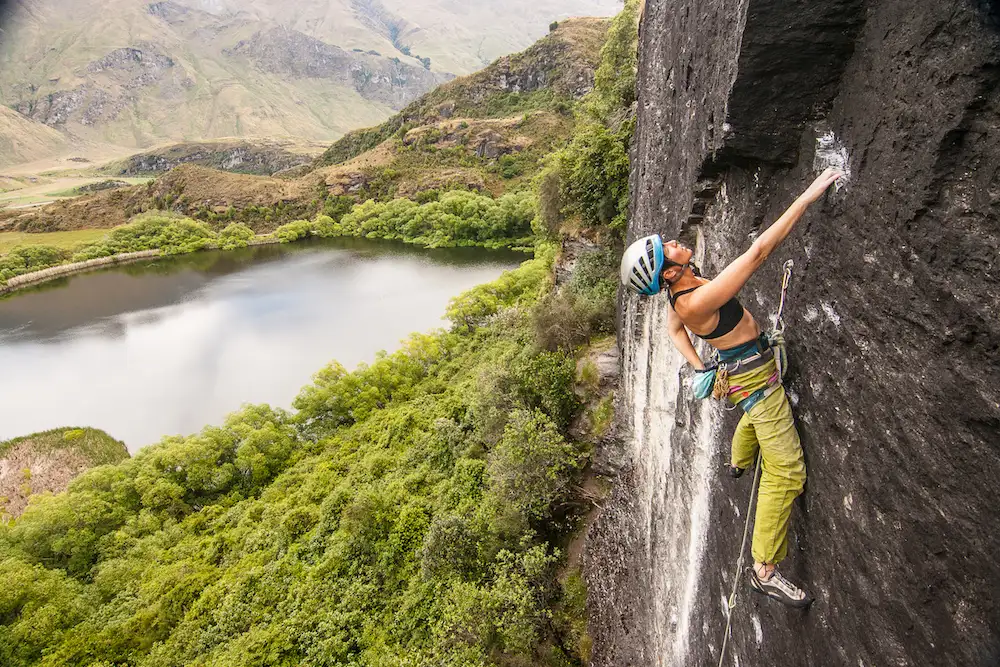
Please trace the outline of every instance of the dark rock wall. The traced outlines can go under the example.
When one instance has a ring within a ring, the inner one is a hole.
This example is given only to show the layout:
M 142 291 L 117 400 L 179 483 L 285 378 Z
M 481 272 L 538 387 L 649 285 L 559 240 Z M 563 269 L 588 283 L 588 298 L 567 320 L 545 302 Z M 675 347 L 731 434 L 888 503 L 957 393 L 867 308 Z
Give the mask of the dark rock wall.
M 1000 34 L 996 4 L 971 0 L 836 0 L 822 4 L 780 0 L 647 0 L 641 31 L 639 118 L 633 169 L 633 211 L 628 240 L 651 231 L 696 242 L 704 271 L 711 276 L 746 248 L 758 227 L 775 219 L 812 179 L 817 138 L 831 132 L 849 153 L 850 183 L 812 207 L 790 237 L 741 294 L 762 324 L 776 310 L 782 262 L 793 258 L 795 271 L 786 317 L 792 366 L 788 385 L 807 459 L 808 487 L 793 512 L 789 560 L 781 568 L 816 592 L 818 600 L 808 612 L 788 610 L 740 589 L 726 665 L 1000 665 L 1000 521 L 1000 298 Z M 725 627 L 724 601 L 732 584 L 750 480 L 732 481 L 720 475 L 737 415 L 695 403 L 678 379 L 678 365 L 663 326 L 664 298 L 640 301 L 623 301 L 623 472 L 602 517 L 592 530 L 588 555 L 595 665 L 716 665 Z M 679 489 L 677 480 L 705 478 L 711 489 Z M 710 448 L 712 461 L 706 468 L 694 442 Z

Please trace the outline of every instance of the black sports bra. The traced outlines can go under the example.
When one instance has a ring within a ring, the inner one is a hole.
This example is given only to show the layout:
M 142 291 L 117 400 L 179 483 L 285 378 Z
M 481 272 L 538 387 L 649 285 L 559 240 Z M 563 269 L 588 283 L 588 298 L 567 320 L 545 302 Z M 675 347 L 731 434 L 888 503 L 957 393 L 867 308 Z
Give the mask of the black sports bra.
M 719 319 L 717 325 L 713 331 L 706 335 L 694 334 L 705 340 L 715 339 L 731 332 L 739 323 L 742 320 L 744 309 L 739 300 L 734 296 L 725 303 L 719 310 Z M 668 297 L 673 308 L 676 301 L 679 297 L 698 289 L 699 286 L 680 291 L 675 295 L 671 293 L 668 287 Z

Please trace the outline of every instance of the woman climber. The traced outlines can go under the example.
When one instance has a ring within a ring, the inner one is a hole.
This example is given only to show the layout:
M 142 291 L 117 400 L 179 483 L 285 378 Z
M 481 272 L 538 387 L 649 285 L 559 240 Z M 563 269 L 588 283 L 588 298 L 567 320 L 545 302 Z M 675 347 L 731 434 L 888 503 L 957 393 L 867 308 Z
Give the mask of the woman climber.
M 801 493 L 806 477 L 803 453 L 769 340 L 749 311 L 736 298 L 737 293 L 791 231 L 808 206 L 818 200 L 842 174 L 833 168 L 825 170 L 773 224 L 760 234 L 747 251 L 728 265 L 714 280 L 697 277 L 691 265 L 693 251 L 674 240 L 664 244 L 658 234 L 644 237 L 631 244 L 622 256 L 621 282 L 639 295 L 655 295 L 665 283 L 670 303 L 667 320 L 668 332 L 675 346 L 696 370 L 706 370 L 689 337 L 688 330 L 716 348 L 721 372 L 715 381 L 715 396 L 725 396 L 744 411 L 732 440 L 730 474 L 737 478 L 755 461 L 759 449 L 763 460 L 752 544 L 753 567 L 749 569 L 749 581 L 753 590 L 791 606 L 804 607 L 812 603 L 812 596 L 782 576 L 775 567 L 786 557 L 789 520 L 793 501 Z

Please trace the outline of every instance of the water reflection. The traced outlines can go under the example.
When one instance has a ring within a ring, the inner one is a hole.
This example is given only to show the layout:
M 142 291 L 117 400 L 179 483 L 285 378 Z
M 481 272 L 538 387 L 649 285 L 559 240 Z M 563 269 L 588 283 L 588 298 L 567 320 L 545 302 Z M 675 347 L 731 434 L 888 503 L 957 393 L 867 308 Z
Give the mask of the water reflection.
M 334 358 L 349 367 L 372 359 L 379 349 L 395 349 L 407 333 L 439 327 L 448 300 L 465 289 L 492 279 L 524 259 L 524 255 L 465 249 L 427 251 L 401 245 L 350 239 L 258 248 L 229 253 L 199 253 L 72 277 L 0 301 L 0 439 L 63 425 L 87 425 L 105 429 L 135 449 L 167 434 L 193 432 L 249 401 L 286 406 L 314 372 Z

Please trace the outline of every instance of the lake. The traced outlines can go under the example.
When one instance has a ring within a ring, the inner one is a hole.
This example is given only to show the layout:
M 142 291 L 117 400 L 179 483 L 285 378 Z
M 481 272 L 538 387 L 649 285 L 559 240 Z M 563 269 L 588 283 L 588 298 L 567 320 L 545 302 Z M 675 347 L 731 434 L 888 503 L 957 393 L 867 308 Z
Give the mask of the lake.
M 284 245 L 260 246 L 232 252 L 209 251 L 118 267 L 65 278 L 0 299 L 0 440 L 61 426 L 93 426 L 125 441 L 131 451 L 159 440 L 163 435 L 191 433 L 216 423 L 244 403 L 265 403 L 286 408 L 315 372 L 334 359 L 351 369 L 361 362 L 372 362 L 379 350 L 393 351 L 408 334 L 447 326 L 443 316 L 450 299 L 471 287 L 491 280 L 528 258 L 527 254 L 477 249 L 423 249 L 383 241 L 334 239 Z

